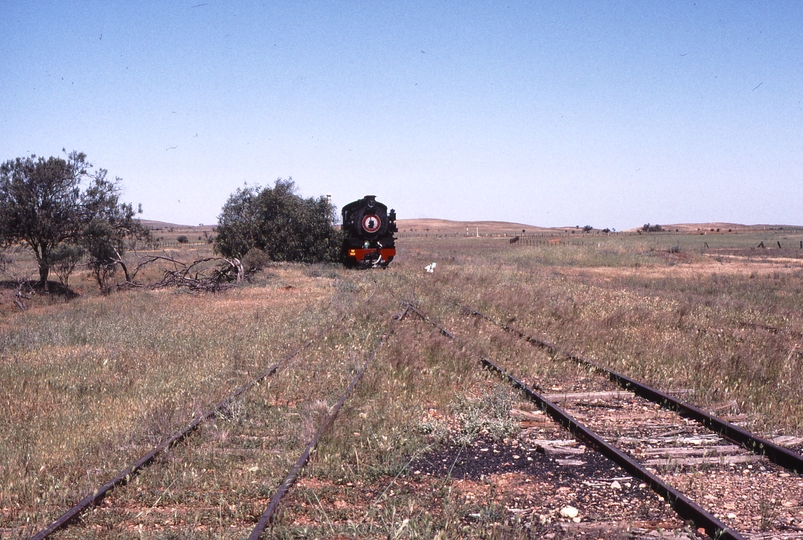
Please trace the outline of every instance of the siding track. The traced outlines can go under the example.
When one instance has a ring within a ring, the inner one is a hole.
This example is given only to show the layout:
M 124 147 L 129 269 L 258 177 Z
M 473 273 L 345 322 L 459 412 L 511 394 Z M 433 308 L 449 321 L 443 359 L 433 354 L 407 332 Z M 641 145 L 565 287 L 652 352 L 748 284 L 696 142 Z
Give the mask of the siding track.
M 303 344 L 297 349 L 266 369 L 258 376 L 244 384 L 224 399 L 207 411 L 198 416 L 186 426 L 166 439 L 139 459 L 133 464 L 119 472 L 116 476 L 99 487 L 59 517 L 47 527 L 34 536 L 32 540 L 41 540 L 48 537 L 53 533 L 69 524 L 88 508 L 98 505 L 113 489 L 125 485 L 144 468 L 148 466 L 161 454 L 187 437 L 201 426 L 205 422 L 228 409 L 235 400 L 268 377 L 275 375 L 280 368 L 308 347 L 323 334 L 319 334 Z
M 355 308 L 343 314 L 282 359 L 266 368 L 259 374 L 243 384 L 211 408 L 195 417 L 191 422 L 162 441 L 132 464 L 120 471 L 111 479 L 98 487 L 61 515 L 46 527 L 31 538 L 35 540 L 42 540 L 73 523 L 88 509 L 97 506 L 116 488 L 124 486 L 128 483 L 168 450 L 187 438 L 204 424 L 217 416 L 225 416 L 235 402 L 256 386 L 276 374 L 291 361 L 317 341 L 331 332 L 334 327 L 356 309 Z M 342 403 L 338 402 L 337 408 L 329 417 L 316 437 L 315 443 L 334 419 Z M 375 349 L 359 374 L 360 378 L 376 352 Z M 364 305 L 374 297 L 375 290 L 359 305 Z M 349 387 L 348 394 L 359 379 L 358 376 Z M 314 446 L 307 449 L 307 457 Z M 381 343 L 385 341 L 384 336 Z
M 795 473 L 803 472 L 803 456 L 764 438 L 760 437 L 699 408 L 684 402 L 667 393 L 663 392 L 624 375 L 608 369 L 593 361 L 577 354 L 563 350 L 553 344 L 528 335 L 506 324 L 501 323 L 473 309 L 466 308 L 467 313 L 479 317 L 496 325 L 504 330 L 524 339 L 529 343 L 542 348 L 553 354 L 561 354 L 574 361 L 590 368 L 604 375 L 620 387 L 661 406 L 700 423 L 723 437 L 741 445 L 752 452 L 766 456 L 771 461 Z
M 768 538 L 766 531 L 774 531 L 777 538 L 801 538 L 794 518 L 786 518 L 780 510 L 762 521 L 759 527 L 749 520 L 742 522 L 734 512 L 751 512 L 730 502 L 721 501 L 715 486 L 724 482 L 740 492 L 730 494 L 737 501 L 756 499 L 755 482 L 767 490 L 766 500 L 781 506 L 770 493 L 802 491 L 796 480 L 801 462 L 800 455 L 685 403 L 671 395 L 609 370 L 575 354 L 563 352 L 555 345 L 538 340 L 508 326 L 496 323 L 475 310 L 463 312 L 482 318 L 553 354 L 562 354 L 581 366 L 583 372 L 600 374 L 587 379 L 575 390 L 548 395 L 544 389 L 555 381 L 539 381 L 528 384 L 494 360 L 476 352 L 482 365 L 503 377 L 578 439 L 616 463 L 631 476 L 645 483 L 696 529 L 713 538 Z M 432 320 L 417 308 L 411 307 L 412 311 L 437 328 L 441 334 L 470 349 L 468 342 Z M 754 478 L 753 488 L 740 482 L 749 474 Z M 773 466 L 768 460 L 789 468 L 790 474 Z M 562 381 L 561 388 L 568 388 L 572 382 Z M 612 382 L 627 392 L 610 387 Z M 788 493 L 793 498 L 802 493 Z M 744 533 L 737 525 L 745 525 Z M 562 400 L 564 408 L 556 404 Z M 753 472 L 753 463 L 759 464 Z

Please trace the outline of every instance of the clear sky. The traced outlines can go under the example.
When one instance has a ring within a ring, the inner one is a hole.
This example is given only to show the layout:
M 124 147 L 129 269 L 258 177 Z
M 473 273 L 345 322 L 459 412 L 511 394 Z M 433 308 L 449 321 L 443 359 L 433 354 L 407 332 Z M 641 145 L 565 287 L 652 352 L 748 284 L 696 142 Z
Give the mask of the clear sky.
M 184 224 L 215 223 L 228 196 L 244 184 L 272 185 L 274 179 L 292 177 L 304 197 L 331 193 L 338 208 L 369 193 L 396 210 L 400 218 L 432 217 L 459 220 L 503 220 L 543 226 L 637 227 L 645 223 L 708 222 L 803 224 L 803 1 L 682 1 L 341 2 L 197 0 L 147 1 L 0 0 L 0 161 L 28 155 L 61 155 L 61 149 L 85 151 L 90 161 L 123 179 L 124 201 L 143 204 L 144 218 Z

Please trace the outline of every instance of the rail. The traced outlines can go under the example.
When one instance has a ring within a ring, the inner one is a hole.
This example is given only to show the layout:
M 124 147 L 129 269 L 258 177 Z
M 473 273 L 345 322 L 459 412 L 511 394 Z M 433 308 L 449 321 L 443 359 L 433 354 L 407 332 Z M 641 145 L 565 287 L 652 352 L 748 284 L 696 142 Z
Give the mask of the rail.
M 489 358 L 476 354 L 483 366 L 503 376 L 515 387 L 524 392 L 527 397 L 543 408 L 545 412 L 579 438 L 583 440 L 634 477 L 648 484 L 653 491 L 664 498 L 680 517 L 692 522 L 696 527 L 702 527 L 711 538 L 724 539 L 743 539 L 744 537 L 729 527 L 697 504 L 650 472 L 640 464 L 618 449 L 608 443 L 601 437 L 583 425 L 562 409 L 509 373 Z M 435 322 L 414 306 L 409 306 L 411 311 L 436 328 L 444 335 L 457 342 L 455 335 L 447 329 Z
M 478 311 L 468 308 L 464 308 L 466 312 L 495 324 L 504 330 L 515 334 L 529 343 L 544 349 L 554 354 L 562 354 L 574 361 L 606 375 L 615 384 L 663 407 L 696 421 L 727 439 L 741 445 L 751 452 L 765 456 L 772 462 L 797 474 L 803 472 L 803 456 L 763 438 L 680 400 L 675 397 L 605 367 L 591 360 L 577 354 L 563 350 L 556 345 L 528 335 L 504 323 L 500 323 Z

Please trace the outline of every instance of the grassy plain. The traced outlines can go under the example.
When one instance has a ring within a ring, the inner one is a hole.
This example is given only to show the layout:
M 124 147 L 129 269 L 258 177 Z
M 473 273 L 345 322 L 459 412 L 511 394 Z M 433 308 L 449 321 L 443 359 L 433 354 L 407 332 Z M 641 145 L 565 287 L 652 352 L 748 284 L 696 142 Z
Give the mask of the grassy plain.
M 728 232 L 600 235 L 564 232 L 557 243 L 509 244 L 509 237 L 447 234 L 428 224 L 425 236 L 401 233 L 397 258 L 386 271 L 348 271 L 336 266 L 274 265 L 257 274 L 251 282 L 220 293 L 195 294 L 181 289 L 140 288 L 103 295 L 80 268 L 70 282 L 78 297 L 35 294 L 23 300 L 24 312 L 14 301 L 19 282 L 34 266 L 23 250 L 7 254 L 0 313 L 0 537 L 26 538 L 202 411 L 319 332 L 326 332 L 272 377 L 174 448 L 58 538 L 243 538 L 252 527 L 320 421 L 384 333 L 392 333 L 284 505 L 270 536 L 284 538 L 535 538 L 545 518 L 510 519 L 504 509 L 508 503 L 488 479 L 470 498 L 457 480 L 418 478 L 408 465 L 449 439 L 468 444 L 478 436 L 504 438 L 519 429 L 508 412 L 526 405 L 494 377 L 478 370 L 473 347 L 544 383 L 567 364 L 490 330 L 462 313 L 460 306 L 468 306 L 664 389 L 690 389 L 693 404 L 747 414 L 748 427 L 767 435 L 803 433 L 803 248 L 803 231 L 791 229 Z M 186 231 L 192 242 L 171 244 L 170 231 L 163 235 L 171 256 L 188 261 L 211 253 L 202 231 Z M 450 342 L 415 317 L 393 320 L 408 299 L 460 336 L 460 343 Z M 140 273 L 144 285 L 159 280 L 161 269 Z M 423 270 L 431 262 L 438 263 L 433 274 Z

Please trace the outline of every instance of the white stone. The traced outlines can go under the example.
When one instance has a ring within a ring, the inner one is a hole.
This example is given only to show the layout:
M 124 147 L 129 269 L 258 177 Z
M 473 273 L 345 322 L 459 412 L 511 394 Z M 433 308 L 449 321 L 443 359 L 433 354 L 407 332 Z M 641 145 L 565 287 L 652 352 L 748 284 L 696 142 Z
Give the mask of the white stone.
M 566 506 L 560 510 L 560 515 L 563 517 L 573 519 L 579 515 L 579 510 L 571 506 Z

